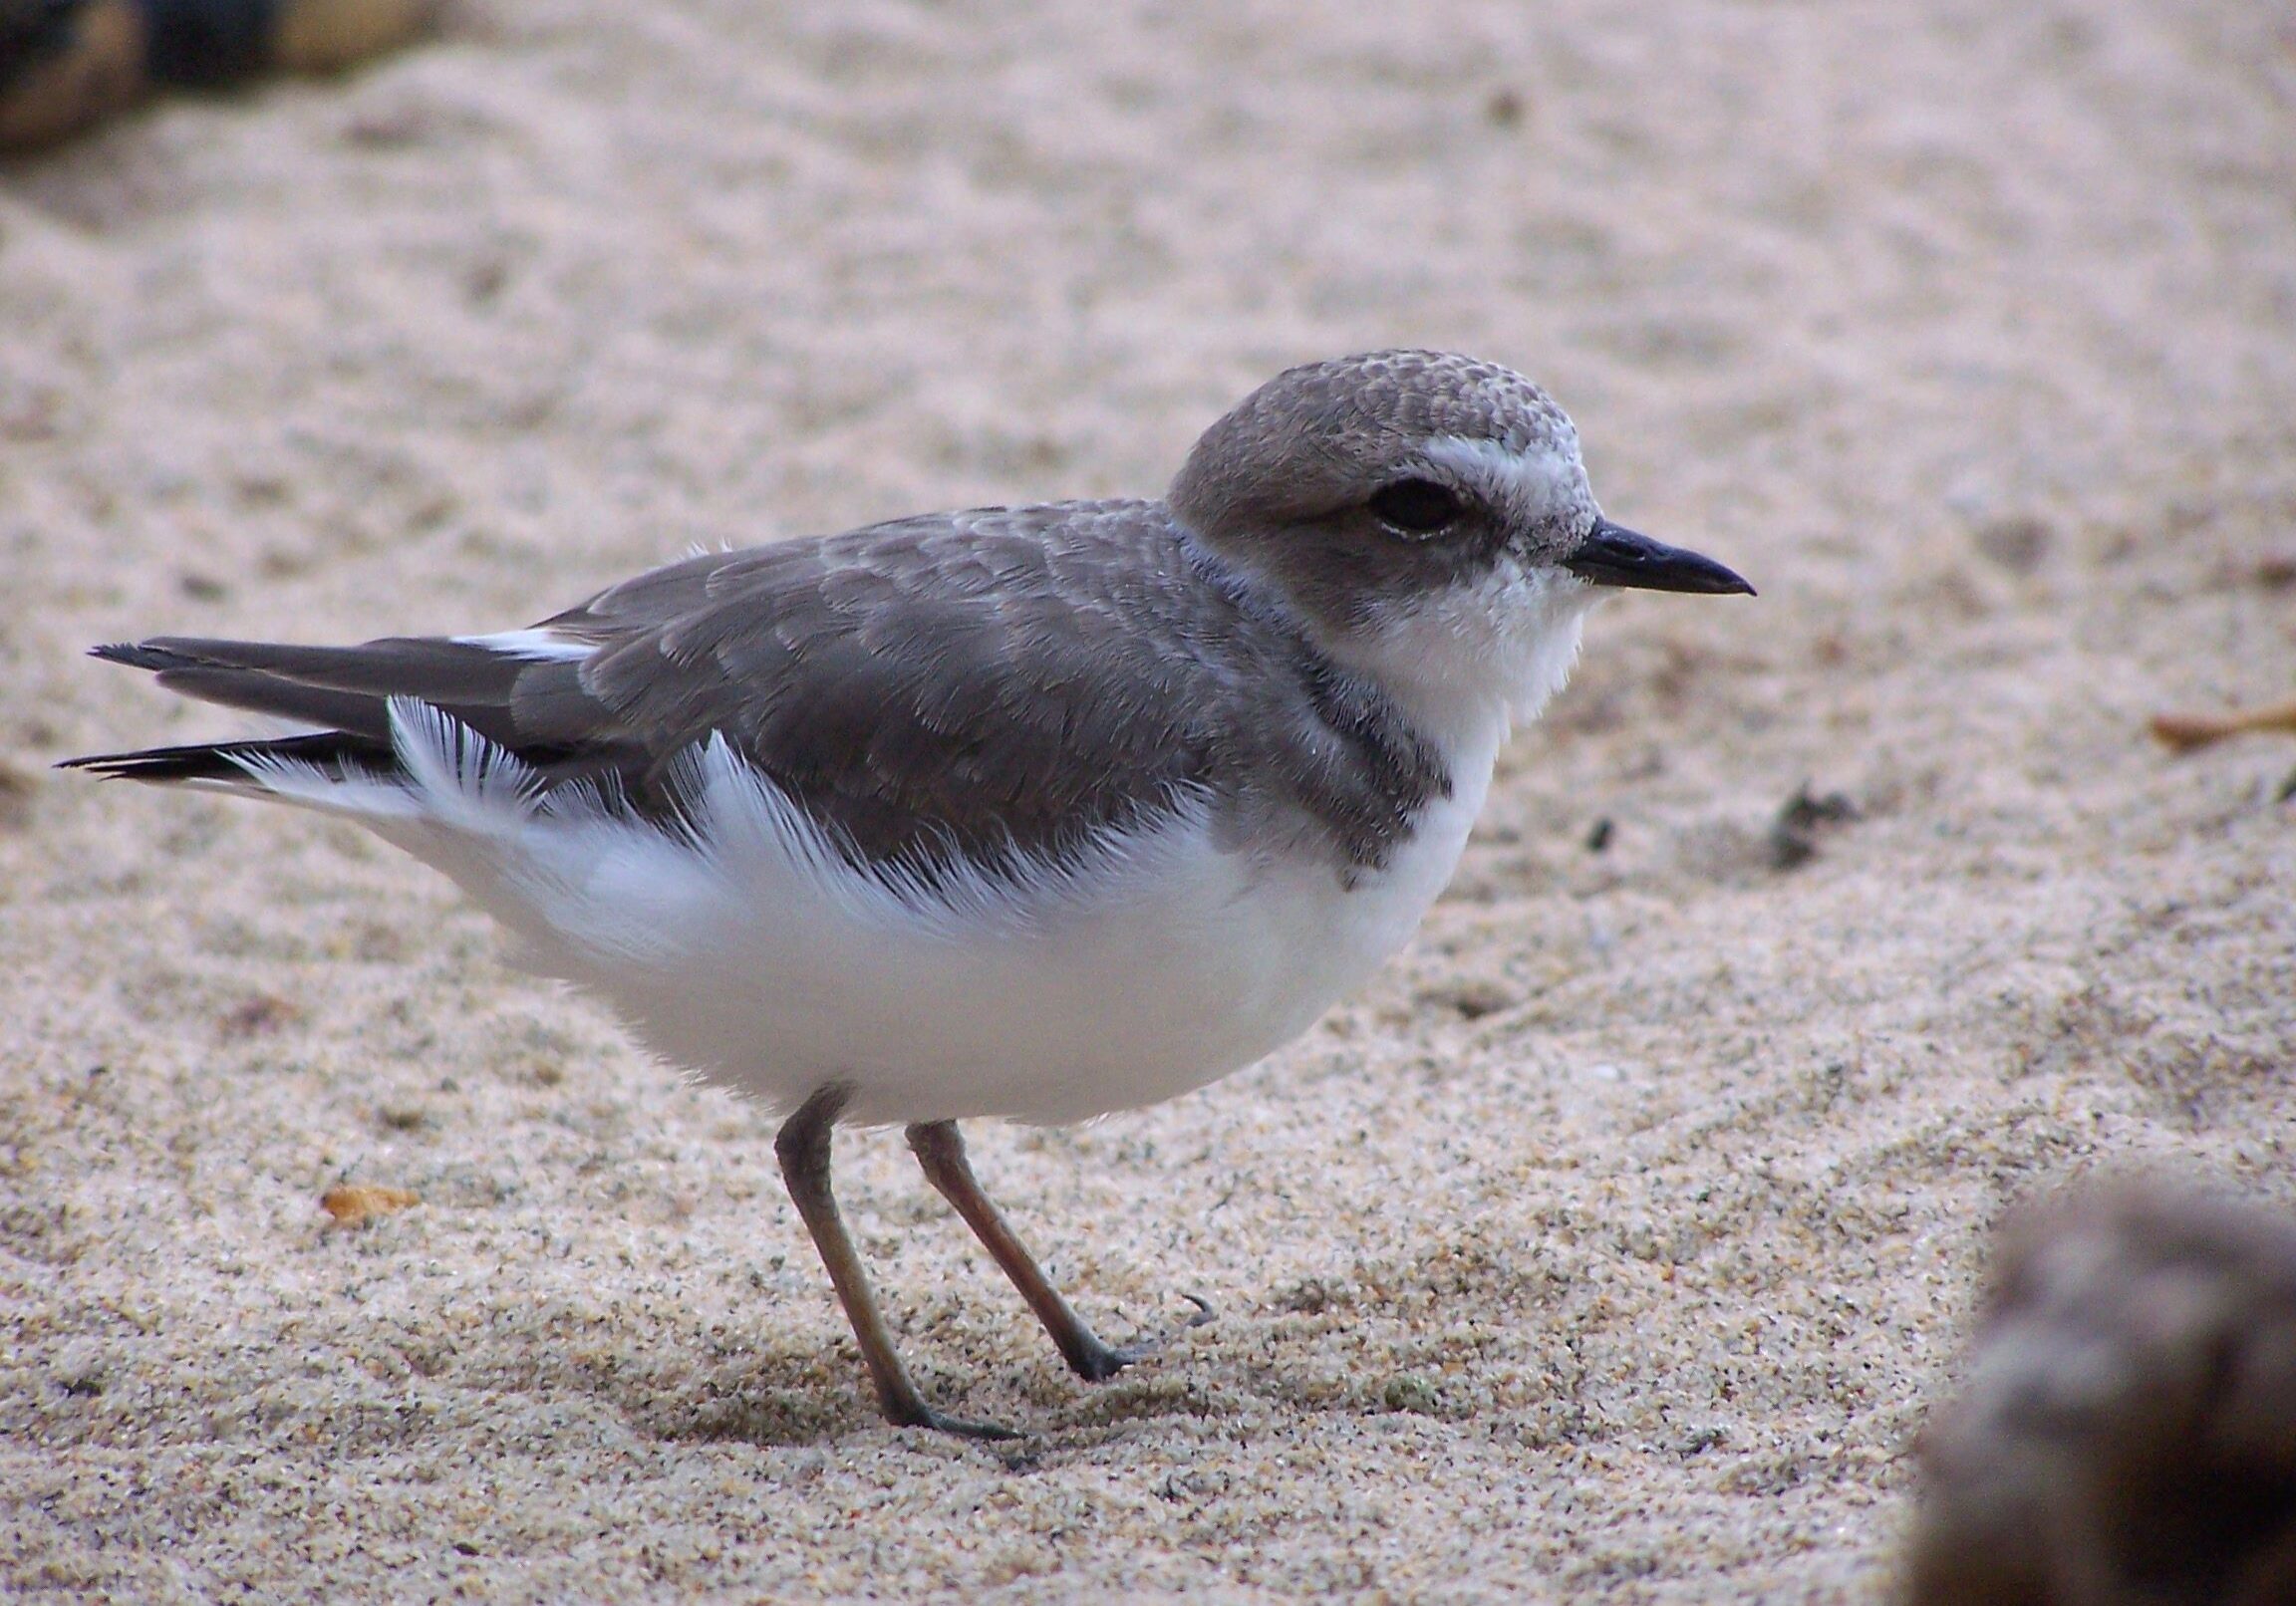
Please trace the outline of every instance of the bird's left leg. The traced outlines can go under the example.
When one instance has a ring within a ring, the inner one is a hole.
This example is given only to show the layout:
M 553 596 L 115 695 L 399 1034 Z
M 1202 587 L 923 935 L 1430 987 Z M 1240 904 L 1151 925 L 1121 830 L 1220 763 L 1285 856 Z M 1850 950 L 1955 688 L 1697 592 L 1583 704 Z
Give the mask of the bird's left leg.
M 913 1124 L 906 1129 L 906 1137 L 928 1180 L 964 1219 L 1030 1306 L 1075 1374 L 1089 1381 L 1102 1381 L 1161 1347 L 1164 1337 L 1124 1347 L 1108 1346 L 1089 1330 L 1018 1240 L 994 1203 L 984 1194 L 969 1165 L 963 1139 L 954 1120 Z M 1181 1329 L 1202 1325 L 1214 1315 L 1210 1304 L 1193 1294 L 1186 1296 L 1199 1308 Z

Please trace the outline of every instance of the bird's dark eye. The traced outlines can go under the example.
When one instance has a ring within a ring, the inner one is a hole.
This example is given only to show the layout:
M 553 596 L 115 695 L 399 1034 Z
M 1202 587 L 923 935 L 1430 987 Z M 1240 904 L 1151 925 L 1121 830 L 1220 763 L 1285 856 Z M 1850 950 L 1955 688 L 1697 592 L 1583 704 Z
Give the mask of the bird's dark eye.
M 1447 487 L 1425 479 L 1404 479 L 1381 488 L 1366 504 L 1375 517 L 1396 530 L 1411 535 L 1432 535 L 1454 522 L 1464 510 L 1460 497 Z

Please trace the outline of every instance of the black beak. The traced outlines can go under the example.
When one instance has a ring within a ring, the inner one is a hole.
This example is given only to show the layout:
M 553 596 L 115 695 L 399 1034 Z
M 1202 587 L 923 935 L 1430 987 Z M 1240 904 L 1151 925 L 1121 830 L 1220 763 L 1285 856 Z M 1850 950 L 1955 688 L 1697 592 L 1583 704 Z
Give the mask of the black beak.
M 1698 553 L 1671 546 L 1598 517 L 1591 530 L 1564 567 L 1591 585 L 1696 594 L 1755 594 L 1753 586 L 1731 569 Z

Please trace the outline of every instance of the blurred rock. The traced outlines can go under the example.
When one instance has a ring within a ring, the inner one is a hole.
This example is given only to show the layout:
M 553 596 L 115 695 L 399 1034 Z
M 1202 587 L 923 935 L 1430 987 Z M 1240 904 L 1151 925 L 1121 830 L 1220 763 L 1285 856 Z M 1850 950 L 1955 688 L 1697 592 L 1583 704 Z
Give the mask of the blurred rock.
M 2031 515 L 2016 515 L 1986 521 L 1973 532 L 1973 542 L 1979 552 L 1997 566 L 2010 573 L 2021 576 L 2030 575 L 2040 567 L 2054 544 L 2055 533 L 2047 521 Z
M 1916 1606 L 2153 1606 L 2202 1602 L 2249 1606 L 2296 1601 L 2296 1217 L 2153 1178 L 2093 1187 L 2016 1215 L 2006 1229 L 1963 1392 L 1934 1414 L 1917 1447 L 1923 1498 L 1911 1552 L 1907 1598 Z
M 155 86 L 220 89 L 271 69 L 311 74 L 335 73 L 417 37 L 435 25 L 443 0 L 275 0 L 257 5 L 238 0 L 0 0 L 0 151 L 29 150 L 68 138 L 123 111 Z
M 1772 825 L 1767 840 L 1769 863 L 1774 870 L 1785 871 L 1800 867 L 1817 856 L 1823 831 L 1859 819 L 1859 809 L 1845 793 L 1812 794 L 1811 783 L 1806 780 L 1781 808 Z

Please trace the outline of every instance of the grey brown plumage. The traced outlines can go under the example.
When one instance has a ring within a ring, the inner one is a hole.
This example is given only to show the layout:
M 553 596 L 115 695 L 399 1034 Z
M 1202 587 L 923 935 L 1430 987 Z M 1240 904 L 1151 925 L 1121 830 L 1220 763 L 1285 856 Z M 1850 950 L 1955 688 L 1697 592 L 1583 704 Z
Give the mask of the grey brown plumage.
M 641 816 L 677 817 L 686 756 L 715 733 L 785 791 L 861 863 L 931 875 L 959 855 L 984 863 L 1066 858 L 1096 835 L 1201 796 L 1244 807 L 1240 818 L 1287 836 L 1317 835 L 1341 871 L 1378 866 L 1421 804 L 1450 785 L 1441 758 L 1382 693 L 1342 669 L 1185 544 L 1161 502 L 1110 501 L 937 515 L 674 564 L 620 584 L 534 626 L 535 633 L 593 651 L 586 659 L 525 657 L 476 641 L 394 638 L 342 649 L 168 638 L 96 650 L 101 658 L 156 671 L 163 686 L 206 700 L 330 727 L 334 734 L 76 760 L 97 772 L 137 779 L 227 779 L 243 760 L 275 753 L 391 774 L 389 698 L 418 698 L 518 756 L 549 785 L 585 784 Z M 1284 719 L 1238 717 L 1274 699 Z

